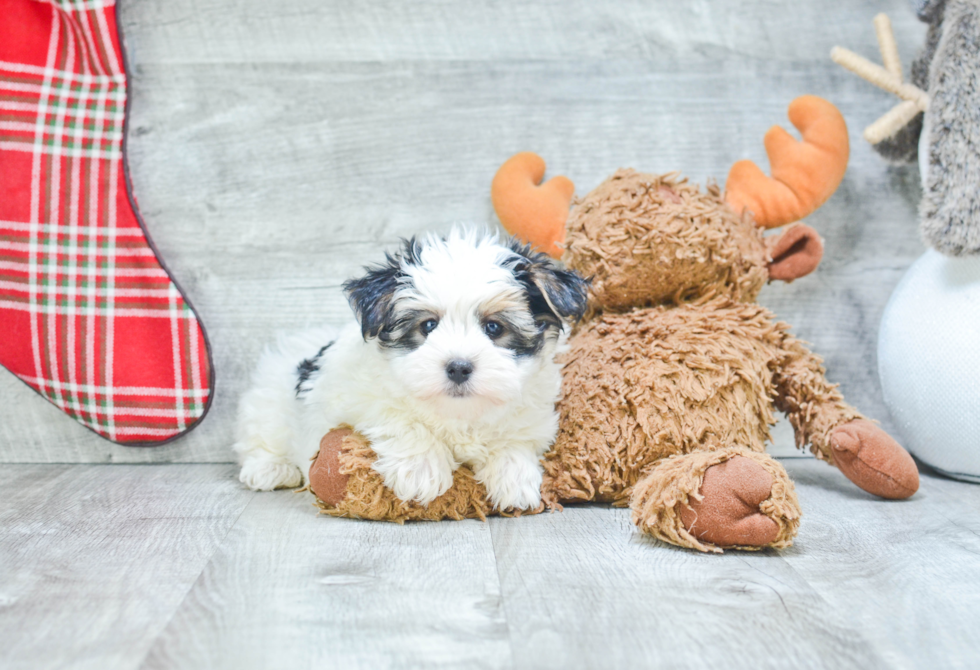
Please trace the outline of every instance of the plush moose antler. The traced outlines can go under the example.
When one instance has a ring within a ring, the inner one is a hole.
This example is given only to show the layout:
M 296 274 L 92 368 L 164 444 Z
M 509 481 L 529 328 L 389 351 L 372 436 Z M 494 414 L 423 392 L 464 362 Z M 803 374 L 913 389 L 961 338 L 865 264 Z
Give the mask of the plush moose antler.
M 866 140 L 873 145 L 893 136 L 904 127 L 918 114 L 927 110 L 929 105 L 929 95 L 916 86 L 903 81 L 902 68 L 889 18 L 884 14 L 879 14 L 873 19 L 884 68 L 841 46 L 834 47 L 831 52 L 832 60 L 847 69 L 873 84 L 895 95 L 904 100 L 866 128 L 863 135 Z
M 772 169 L 772 178 L 768 177 L 751 161 L 743 160 L 732 166 L 727 183 L 726 202 L 739 214 L 751 211 L 757 226 L 771 229 L 800 220 L 818 208 L 833 194 L 843 178 L 849 155 L 847 128 L 842 116 L 834 105 L 816 96 L 806 95 L 795 99 L 789 106 L 788 117 L 804 138 L 801 143 L 780 127 L 774 126 L 767 133 L 764 141 Z M 508 232 L 557 258 L 562 256 L 566 222 L 575 186 L 566 177 L 558 176 L 541 185 L 545 169 L 545 161 L 535 154 L 527 152 L 514 155 L 500 167 L 491 185 L 491 198 L 499 219 Z
M 558 176 L 541 185 L 546 165 L 541 157 L 531 152 L 523 152 L 511 157 L 500 167 L 491 184 L 491 200 L 500 220 L 507 231 L 556 258 L 560 258 L 563 252 L 562 245 L 565 235 L 565 226 L 575 185 L 565 176 Z
M 752 161 L 740 160 L 731 167 L 726 184 L 726 201 L 739 215 L 747 210 L 752 212 L 757 225 L 764 228 L 775 228 L 801 219 L 819 208 L 834 192 L 843 178 L 849 157 L 848 135 L 845 121 L 835 106 L 819 97 L 806 95 L 794 100 L 789 106 L 788 117 L 801 134 L 804 141 L 799 142 L 780 126 L 773 126 L 766 134 L 764 142 L 771 167 L 772 177 L 767 177 Z

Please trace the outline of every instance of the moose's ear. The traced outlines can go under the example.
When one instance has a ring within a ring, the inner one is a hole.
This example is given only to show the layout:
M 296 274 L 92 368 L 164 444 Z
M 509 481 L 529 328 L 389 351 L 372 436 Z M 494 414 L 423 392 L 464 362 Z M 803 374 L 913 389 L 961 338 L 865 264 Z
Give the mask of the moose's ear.
M 798 224 L 789 227 L 781 233 L 766 237 L 766 246 L 771 260 L 769 264 L 770 280 L 792 281 L 810 273 L 818 267 L 823 255 L 823 242 L 814 229 L 802 224 Z

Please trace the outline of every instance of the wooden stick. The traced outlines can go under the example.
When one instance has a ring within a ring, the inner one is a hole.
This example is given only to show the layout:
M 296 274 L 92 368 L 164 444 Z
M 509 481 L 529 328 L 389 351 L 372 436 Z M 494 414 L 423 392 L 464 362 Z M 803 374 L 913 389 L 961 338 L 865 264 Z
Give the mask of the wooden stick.
M 883 64 L 884 68 L 896 78 L 900 84 L 903 78 L 901 62 L 889 17 L 883 13 L 879 13 L 873 20 Z

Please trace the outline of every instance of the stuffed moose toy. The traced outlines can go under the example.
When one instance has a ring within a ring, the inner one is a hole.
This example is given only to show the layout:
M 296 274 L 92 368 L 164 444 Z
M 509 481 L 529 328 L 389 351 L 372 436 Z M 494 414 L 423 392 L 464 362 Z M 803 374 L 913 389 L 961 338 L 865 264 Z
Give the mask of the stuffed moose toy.
M 592 501 L 631 507 L 633 521 L 641 531 L 675 545 L 706 551 L 790 546 L 800 523 L 800 510 L 793 484 L 781 464 L 764 452 L 775 408 L 789 416 L 799 447 L 807 446 L 863 490 L 885 498 L 909 498 L 919 487 L 915 462 L 895 440 L 845 402 L 837 388 L 826 379 L 821 360 L 754 299 L 768 280 L 793 280 L 814 270 L 822 257 L 822 242 L 813 229 L 798 223 L 767 237 L 762 231 L 799 221 L 828 200 L 844 176 L 849 152 L 847 128 L 836 107 L 818 97 L 804 96 L 791 103 L 788 117 L 802 135 L 802 142 L 774 126 L 764 138 L 773 177 L 746 160 L 731 168 L 724 195 L 716 186 L 703 191 L 674 173 L 659 176 L 620 169 L 571 208 L 574 186 L 562 176 L 542 184 L 545 162 L 533 153 L 516 154 L 499 169 L 491 188 L 492 202 L 505 229 L 591 279 L 589 310 L 572 332 L 563 356 L 563 385 L 558 436 L 543 461 L 542 508 Z M 482 485 L 464 465 L 456 471 L 452 488 L 427 506 L 398 500 L 370 467 L 375 457 L 367 440 L 347 426 L 325 435 L 310 471 L 310 487 L 325 514 L 383 520 L 484 518 L 491 511 Z

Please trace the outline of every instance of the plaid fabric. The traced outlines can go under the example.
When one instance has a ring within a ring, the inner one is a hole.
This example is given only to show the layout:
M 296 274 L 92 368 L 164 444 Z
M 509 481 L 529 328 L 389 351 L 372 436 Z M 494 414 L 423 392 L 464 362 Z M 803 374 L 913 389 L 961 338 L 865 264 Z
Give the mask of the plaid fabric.
M 208 344 L 196 315 L 159 261 L 143 230 L 128 189 L 123 150 L 126 103 L 126 80 L 113 0 L 0 0 L 0 363 L 74 419 L 110 440 L 125 444 L 161 442 L 182 434 L 202 418 L 211 399 L 212 373 Z

